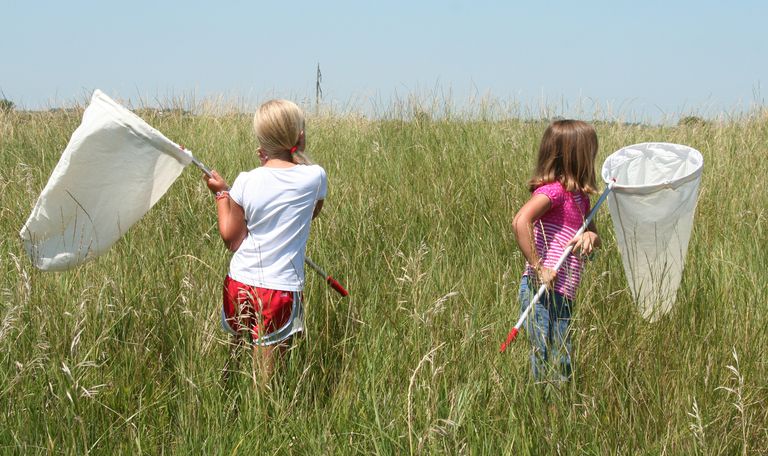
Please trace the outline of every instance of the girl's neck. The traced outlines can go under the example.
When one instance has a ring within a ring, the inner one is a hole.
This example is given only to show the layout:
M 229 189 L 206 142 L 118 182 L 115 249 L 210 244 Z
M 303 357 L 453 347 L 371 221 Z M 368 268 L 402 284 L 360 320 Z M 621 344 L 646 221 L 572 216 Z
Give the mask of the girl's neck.
M 296 166 L 296 164 L 289 160 L 282 158 L 270 158 L 264 163 L 263 167 L 274 168 L 290 168 Z

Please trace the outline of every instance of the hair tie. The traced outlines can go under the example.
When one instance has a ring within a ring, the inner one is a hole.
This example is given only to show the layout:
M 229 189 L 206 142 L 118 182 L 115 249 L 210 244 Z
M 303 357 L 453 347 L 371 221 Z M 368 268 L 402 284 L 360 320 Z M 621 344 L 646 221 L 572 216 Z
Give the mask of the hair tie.
M 298 149 L 298 146 L 294 146 L 289 149 L 291 150 L 289 150 L 291 154 L 295 153 Z

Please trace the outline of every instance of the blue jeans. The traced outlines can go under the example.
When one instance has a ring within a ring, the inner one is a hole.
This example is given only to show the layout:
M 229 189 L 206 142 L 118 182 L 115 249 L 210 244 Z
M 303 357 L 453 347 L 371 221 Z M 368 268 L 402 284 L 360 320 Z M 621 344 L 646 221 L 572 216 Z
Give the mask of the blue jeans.
M 528 315 L 524 327 L 532 347 L 530 358 L 533 376 L 536 381 L 552 380 L 556 382 L 562 382 L 569 381 L 571 377 L 571 347 L 569 327 L 571 316 L 572 301 L 559 293 L 549 290 L 542 296 Z M 526 309 L 538 290 L 529 288 L 529 280 L 527 276 L 523 276 L 520 285 L 519 297 L 521 305 L 521 313 Z

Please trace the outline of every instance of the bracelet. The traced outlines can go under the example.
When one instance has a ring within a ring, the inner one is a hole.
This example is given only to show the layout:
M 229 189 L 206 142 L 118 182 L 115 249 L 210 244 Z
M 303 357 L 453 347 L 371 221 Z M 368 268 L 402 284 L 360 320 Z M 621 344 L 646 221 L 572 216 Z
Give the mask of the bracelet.
M 215 197 L 216 201 L 220 200 L 221 199 L 228 198 L 229 196 L 229 192 L 225 190 L 226 191 L 220 191 L 215 193 Z

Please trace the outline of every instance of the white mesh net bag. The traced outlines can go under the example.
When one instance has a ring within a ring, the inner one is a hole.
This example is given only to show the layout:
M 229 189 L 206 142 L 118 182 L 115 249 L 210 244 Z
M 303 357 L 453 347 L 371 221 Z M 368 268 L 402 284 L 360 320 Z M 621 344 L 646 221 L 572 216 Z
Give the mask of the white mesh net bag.
M 82 123 L 75 131 L 20 233 L 26 249 L 36 267 L 45 270 L 65 270 L 103 254 L 158 201 L 193 158 L 190 153 L 171 141 L 130 111 L 117 103 L 97 89 L 83 115 Z
M 634 299 L 642 316 L 651 321 L 655 321 L 672 309 L 676 299 L 676 293 L 680 283 L 692 227 L 703 166 L 703 158 L 699 151 L 687 146 L 668 143 L 644 143 L 625 147 L 609 156 L 604 163 L 601 174 L 606 183 L 614 182 L 613 189 L 608 199 L 610 211 L 628 283 Z

